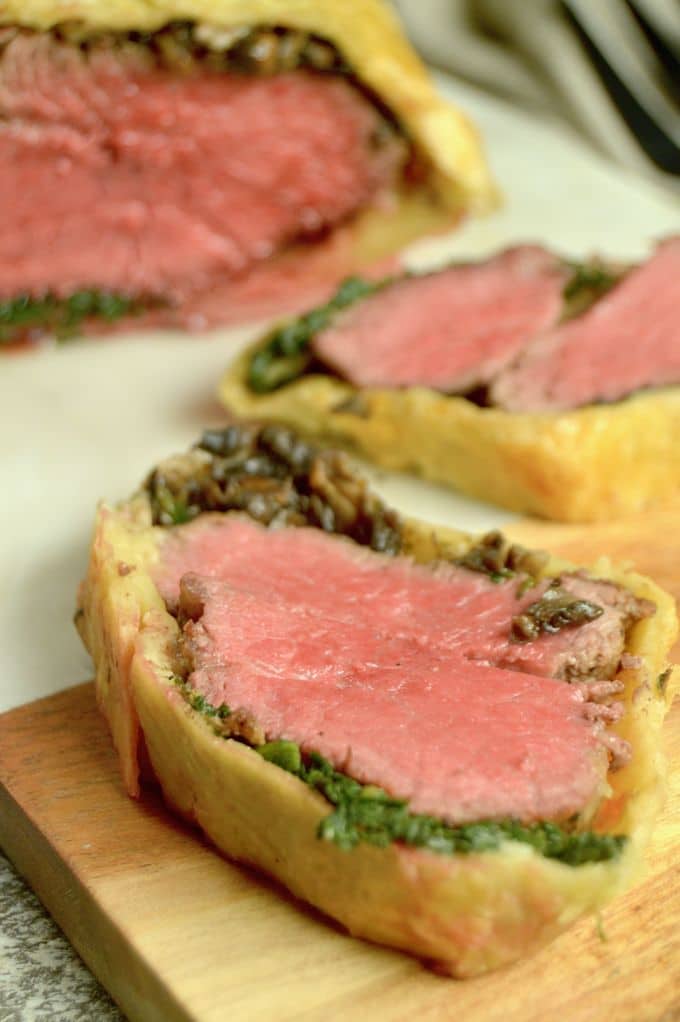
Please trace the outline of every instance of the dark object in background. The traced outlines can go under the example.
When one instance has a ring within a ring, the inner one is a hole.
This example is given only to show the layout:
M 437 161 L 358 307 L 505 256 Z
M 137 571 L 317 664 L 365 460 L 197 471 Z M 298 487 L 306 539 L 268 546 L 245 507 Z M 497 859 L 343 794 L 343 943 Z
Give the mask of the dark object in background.
M 590 0 L 541 0 L 529 4 L 516 0 L 396 0 L 413 38 L 427 59 L 512 102 L 543 114 L 559 115 L 616 162 L 642 173 L 673 189 L 680 189 L 680 8 L 673 0 L 613 0 L 593 4 Z
M 638 50 L 622 47 L 618 39 L 609 32 L 607 24 L 592 24 L 587 6 L 572 0 L 562 0 L 561 6 L 576 31 L 585 52 L 617 110 L 644 151 L 658 168 L 670 174 L 680 175 L 680 108 L 677 104 L 680 93 L 680 61 L 671 48 L 637 6 L 626 0 L 625 8 L 634 18 L 641 31 L 637 41 Z M 656 59 L 656 65 L 647 70 L 650 49 Z

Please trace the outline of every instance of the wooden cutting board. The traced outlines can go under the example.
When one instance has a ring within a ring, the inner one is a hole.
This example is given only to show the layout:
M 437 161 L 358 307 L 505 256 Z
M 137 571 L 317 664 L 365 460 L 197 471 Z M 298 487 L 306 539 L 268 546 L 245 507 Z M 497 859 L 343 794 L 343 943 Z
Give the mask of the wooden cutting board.
M 143 1022 L 293 1020 L 373 1019 L 390 1020 L 463 1019 L 469 1022 L 544 1022 L 555 1019 L 578 1022 L 675 1022 L 680 1019 L 680 780 L 677 769 L 671 779 L 669 797 L 649 850 L 647 874 L 642 881 L 603 912 L 600 927 L 588 918 L 531 959 L 481 979 L 458 982 L 432 974 L 406 956 L 352 939 L 258 875 L 225 862 L 195 833 L 174 819 L 151 790 L 136 804 L 124 795 L 105 728 L 95 708 L 92 684 L 86 684 L 0 716 L 0 843 L 84 958 L 131 1019 Z M 677 512 L 667 511 L 612 525 L 589 528 L 519 523 L 507 530 L 515 539 L 547 546 L 575 560 L 586 561 L 603 552 L 630 561 L 680 596 L 680 542 Z M 669 715 L 665 741 L 671 763 L 680 764 L 680 704 Z

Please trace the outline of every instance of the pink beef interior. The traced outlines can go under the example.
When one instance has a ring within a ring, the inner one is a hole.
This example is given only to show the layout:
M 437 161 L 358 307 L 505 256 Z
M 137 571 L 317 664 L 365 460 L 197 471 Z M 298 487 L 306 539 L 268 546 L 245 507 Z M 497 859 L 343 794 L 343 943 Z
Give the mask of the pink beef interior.
M 418 566 L 406 558 L 391 559 L 311 528 L 269 530 L 239 517 L 206 516 L 167 535 L 155 581 L 171 609 L 182 605 L 192 619 L 185 626 L 185 643 L 195 667 L 189 681 L 212 703 L 246 711 L 263 728 L 268 739 L 285 737 L 327 757 L 337 767 L 411 801 L 412 808 L 459 822 L 487 817 L 560 818 L 582 809 L 597 792 L 607 767 L 602 721 L 618 716 L 612 708 L 593 705 L 586 686 L 566 684 L 555 677 L 579 650 L 604 646 L 617 663 L 623 646 L 622 620 L 631 610 L 622 599 L 618 621 L 601 635 L 597 626 L 618 603 L 611 586 L 588 581 L 590 598 L 600 595 L 607 609 L 602 619 L 524 644 L 510 641 L 510 619 L 545 591 L 545 583 L 517 597 L 517 579 L 495 585 L 485 576 L 454 565 Z M 593 679 L 602 665 L 596 653 L 582 675 Z
M 454 822 L 511 815 L 529 819 L 566 816 L 579 809 L 593 794 L 601 777 L 601 753 L 572 690 L 558 682 L 465 662 L 415 635 L 398 639 L 383 635 L 361 617 L 350 624 L 334 621 L 305 606 L 243 593 L 221 582 L 203 582 L 199 590 L 207 603 L 200 623 L 186 626 L 198 663 L 190 683 L 219 704 L 223 701 L 252 713 L 269 738 L 285 737 L 300 744 L 304 751 L 318 751 L 337 767 L 362 782 L 378 783 L 395 795 L 409 799 L 413 810 L 434 814 Z
M 245 277 L 290 244 L 343 223 L 390 185 L 404 158 L 404 145 L 393 138 L 380 142 L 380 116 L 359 91 L 342 78 L 302 70 L 261 78 L 203 70 L 179 76 L 125 50 L 83 52 L 46 34 L 23 33 L 6 45 L 0 64 L 0 194 L 5 198 L 0 246 L 0 299 L 49 291 L 65 296 L 86 286 L 137 295 L 154 295 L 178 304 L 227 280 Z
M 536 339 L 513 366 L 500 375 L 491 392 L 493 402 L 510 411 L 540 412 L 567 409 L 599 400 L 614 401 L 642 387 L 680 383 L 680 238 L 672 238 L 660 245 L 650 260 L 631 272 L 607 295 L 602 298 L 586 313 Z
M 482 263 L 452 267 L 437 273 L 402 279 L 348 310 L 314 341 L 315 352 L 322 361 L 356 386 L 429 386 L 446 392 L 461 392 L 488 382 L 539 332 L 553 325 L 561 313 L 566 272 L 557 258 L 536 246 L 519 246 Z

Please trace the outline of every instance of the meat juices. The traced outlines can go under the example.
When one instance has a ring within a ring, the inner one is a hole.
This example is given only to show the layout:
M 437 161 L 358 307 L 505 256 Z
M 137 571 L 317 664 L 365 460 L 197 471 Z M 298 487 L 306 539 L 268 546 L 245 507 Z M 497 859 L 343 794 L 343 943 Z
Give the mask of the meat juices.
M 189 683 L 215 706 L 225 703 L 257 723 L 263 739 L 286 738 L 322 755 L 358 780 L 380 785 L 394 795 L 410 799 L 411 808 L 457 823 L 484 818 L 561 819 L 583 810 L 600 792 L 608 765 L 606 725 L 619 711 L 600 702 L 617 691 L 591 688 L 604 658 L 619 663 L 627 625 L 652 609 L 609 583 L 587 582 L 589 596 L 602 602 L 606 612 L 596 621 L 524 644 L 511 640 L 511 617 L 541 597 L 547 581 L 518 595 L 518 577 L 496 584 L 483 575 L 455 565 L 419 566 L 408 559 L 379 556 L 350 542 L 309 528 L 269 530 L 238 517 L 205 516 L 167 535 L 155 580 L 163 596 L 184 622 L 183 653 L 190 665 Z M 593 647 L 598 655 L 584 653 L 578 676 L 589 683 L 568 685 L 554 676 L 564 673 L 566 660 Z M 617 621 L 600 631 L 607 614 Z

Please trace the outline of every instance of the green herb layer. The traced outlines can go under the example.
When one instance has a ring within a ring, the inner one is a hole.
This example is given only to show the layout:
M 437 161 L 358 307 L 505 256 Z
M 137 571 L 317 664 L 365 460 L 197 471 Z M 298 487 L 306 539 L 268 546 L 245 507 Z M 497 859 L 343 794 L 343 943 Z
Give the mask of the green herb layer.
M 315 335 L 327 327 L 338 312 L 373 293 L 398 278 L 390 278 L 377 282 L 369 282 L 357 276 L 345 281 L 332 299 L 326 305 L 321 306 L 275 330 L 252 356 L 247 373 L 247 385 L 255 393 L 269 393 L 293 381 L 305 373 L 313 361 L 313 353 L 310 349 L 310 342 Z M 622 274 L 611 270 L 603 263 L 594 260 L 588 263 L 566 262 L 571 274 L 563 290 L 565 320 L 583 312 L 608 291 L 621 279 Z
M 25 335 L 33 331 L 51 333 L 61 340 L 76 336 L 84 320 L 95 319 L 112 322 L 124 317 L 138 315 L 145 310 L 144 304 L 139 300 L 111 293 L 94 290 L 84 290 L 75 293 L 68 298 L 62 299 L 49 294 L 41 298 L 36 298 L 26 295 L 0 302 L 0 343 L 12 343 L 24 339 Z
M 313 753 L 305 761 L 297 743 L 281 739 L 254 748 L 263 758 L 292 774 L 323 795 L 336 809 L 321 821 L 317 836 L 348 850 L 363 842 L 383 848 L 396 841 L 442 854 L 496 851 L 504 841 L 513 841 L 529 845 L 544 856 L 573 866 L 611 860 L 619 855 L 628 838 L 620 835 L 600 834 L 591 831 L 569 832 L 551 821 L 525 825 L 517 821 L 484 821 L 453 827 L 431 816 L 409 812 L 407 801 L 393 798 L 378 786 L 362 784 L 335 769 L 320 755 Z M 172 679 L 191 706 L 210 720 L 225 719 L 231 713 L 226 704 L 216 708 L 179 677 Z
M 318 838 L 336 843 L 341 849 L 350 850 L 363 843 L 385 848 L 395 841 L 441 854 L 479 853 L 498 850 L 504 842 L 512 841 L 528 845 L 544 856 L 572 866 L 609 860 L 617 858 L 628 839 L 622 835 L 600 834 L 592 831 L 570 832 L 551 822 L 523 824 L 516 820 L 482 821 L 453 827 L 432 816 L 410 812 L 406 800 L 393 798 L 376 785 L 364 785 L 337 770 L 319 754 L 311 753 L 305 761 L 298 745 L 292 741 L 280 740 L 253 747 L 264 759 L 292 774 L 324 796 L 335 808 L 319 825 Z M 216 721 L 226 719 L 231 712 L 225 704 L 216 708 L 180 678 L 172 677 L 173 681 L 191 707 L 205 716 L 222 733 Z
M 292 773 L 326 797 L 337 808 L 320 824 L 318 837 L 334 842 L 344 849 L 352 849 L 362 842 L 382 847 L 398 842 L 444 854 L 480 852 L 497 850 L 505 840 L 529 845 L 544 856 L 571 865 L 610 860 L 618 856 L 625 842 L 626 837 L 590 832 L 567 832 L 555 823 L 546 822 L 524 825 L 516 821 L 484 821 L 452 827 L 433 817 L 410 812 L 406 801 L 390 797 L 384 790 L 372 785 L 364 785 L 337 771 L 319 754 L 311 754 L 305 764 L 297 744 L 288 741 L 271 742 L 257 749 L 267 760 Z
M 570 262 L 566 263 L 572 274 L 563 289 L 564 307 L 562 319 L 570 319 L 586 311 L 618 283 L 622 276 L 622 272 L 615 272 L 597 259 L 586 263 Z
M 208 718 L 214 719 L 223 720 L 230 716 L 231 712 L 230 708 L 224 703 L 217 707 L 213 706 L 202 694 L 198 692 L 182 679 L 174 675 L 170 680 L 175 684 L 188 704 L 195 710 Z
M 376 282 L 370 282 L 358 277 L 352 277 L 343 282 L 337 292 L 327 304 L 319 307 L 275 330 L 252 356 L 248 369 L 247 382 L 250 389 L 258 393 L 269 393 L 301 376 L 312 362 L 313 354 L 310 349 L 310 342 L 314 336 L 326 327 L 337 313 L 380 289 L 390 282 L 391 278 Z

